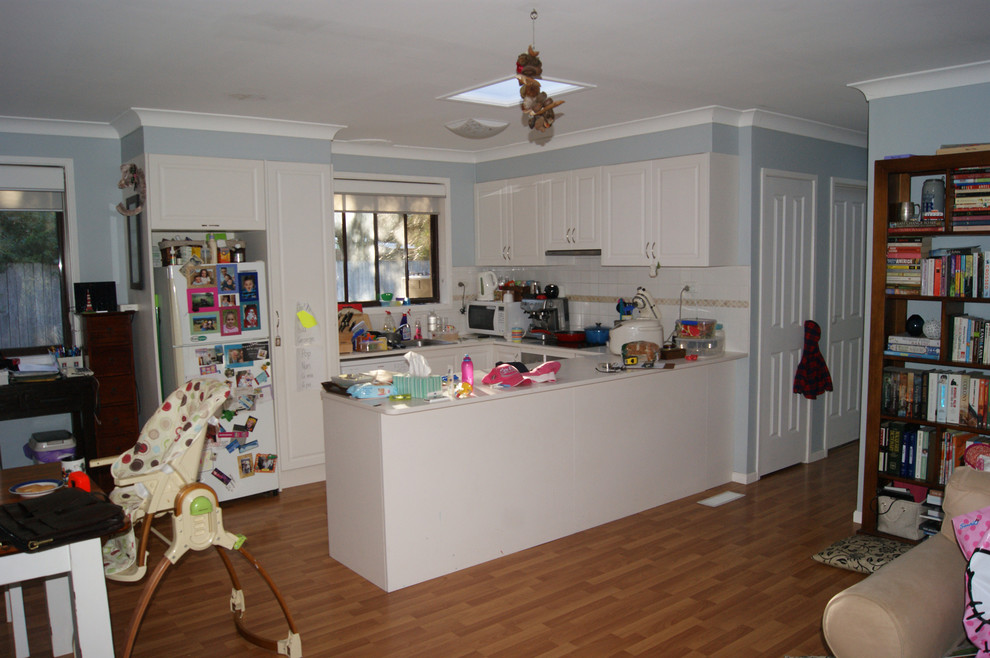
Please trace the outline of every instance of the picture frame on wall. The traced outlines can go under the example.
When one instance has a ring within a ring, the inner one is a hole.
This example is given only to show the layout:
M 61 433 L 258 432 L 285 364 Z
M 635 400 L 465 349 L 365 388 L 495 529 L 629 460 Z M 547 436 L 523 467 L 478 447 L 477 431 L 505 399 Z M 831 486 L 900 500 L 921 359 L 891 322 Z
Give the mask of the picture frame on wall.
M 129 288 L 136 290 L 143 290 L 145 286 L 144 275 L 144 264 L 143 215 L 143 211 L 126 217 L 127 223 L 128 264 L 129 276 Z M 132 210 L 140 206 L 140 198 L 137 194 L 125 200 L 125 207 Z

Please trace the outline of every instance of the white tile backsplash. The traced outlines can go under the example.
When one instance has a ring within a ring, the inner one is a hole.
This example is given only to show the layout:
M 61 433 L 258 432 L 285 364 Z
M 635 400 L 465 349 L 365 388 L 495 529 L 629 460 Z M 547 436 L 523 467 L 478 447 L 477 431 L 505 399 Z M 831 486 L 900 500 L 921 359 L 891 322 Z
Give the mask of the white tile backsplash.
M 492 269 L 500 279 L 537 280 L 541 286 L 554 282 L 560 289 L 560 295 L 570 299 L 571 327 L 578 329 L 598 323 L 611 327 L 618 318 L 616 304 L 619 298 L 632 300 L 638 286 L 643 286 L 658 302 L 658 309 L 666 336 L 672 332 L 679 313 L 678 299 L 684 285 L 690 281 L 693 289 L 684 295 L 683 316 L 714 318 L 722 324 L 726 337 L 726 350 L 745 353 L 749 348 L 750 318 L 750 266 L 701 268 L 661 268 L 656 277 L 650 278 L 648 267 L 603 267 L 598 256 L 575 256 L 555 259 L 559 261 L 543 267 L 518 268 L 454 268 L 452 280 L 459 306 L 460 297 L 456 282 L 465 280 L 468 299 L 477 297 L 479 272 Z

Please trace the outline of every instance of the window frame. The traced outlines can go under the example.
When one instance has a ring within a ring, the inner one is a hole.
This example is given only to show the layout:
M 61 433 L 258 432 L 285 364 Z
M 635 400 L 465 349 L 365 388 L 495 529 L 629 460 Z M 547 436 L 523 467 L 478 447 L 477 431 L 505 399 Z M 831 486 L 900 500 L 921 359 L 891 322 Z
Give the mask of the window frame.
M 436 255 L 431 264 L 431 280 L 435 298 L 431 299 L 417 298 L 408 298 L 411 305 L 417 305 L 436 304 L 440 303 L 440 276 L 439 241 L 438 237 L 440 221 L 440 213 L 405 212 L 383 211 L 339 211 L 334 209 L 334 229 L 336 233 L 336 216 L 340 214 L 344 215 L 342 225 L 342 247 L 345 251 L 345 259 L 342 269 L 342 288 L 346 292 L 349 277 L 346 256 L 347 230 L 347 215 L 370 214 L 374 219 L 374 233 L 372 240 L 376 245 L 381 242 L 378 231 L 379 225 L 377 219 L 379 215 L 400 215 L 403 220 L 406 243 L 404 248 L 405 254 L 405 270 L 404 274 L 408 287 L 409 275 L 409 264 L 408 223 L 410 215 L 426 215 L 430 217 L 431 231 L 431 253 Z M 386 306 L 380 300 L 381 286 L 381 268 L 376 264 L 375 269 L 375 284 L 376 298 L 372 300 L 337 300 L 346 303 L 359 303 L 364 307 Z M 377 259 L 377 264 L 382 261 Z
M 81 328 L 71 312 L 73 302 L 71 295 L 75 282 L 81 280 L 79 265 L 79 234 L 76 220 L 76 197 L 74 167 L 74 161 L 70 158 L 60 158 L 17 156 L 0 154 L 0 165 L 58 167 L 63 169 L 64 180 L 62 221 L 59 223 L 62 243 L 63 323 L 63 342 L 69 347 L 81 344 Z M 13 356 L 43 353 L 47 351 L 45 347 L 29 348 L 5 349 L 4 354 Z
M 440 280 L 437 290 L 438 302 L 416 304 L 416 307 L 427 309 L 452 304 L 451 278 L 453 269 L 452 256 L 451 219 L 452 215 L 450 194 L 451 184 L 450 178 L 361 173 L 334 170 L 333 195 L 342 194 L 390 195 L 397 194 L 412 196 L 437 196 L 441 198 L 441 209 L 439 213 L 438 228 L 436 236 L 438 271 L 434 276 Z M 442 190 L 442 194 L 423 192 L 427 188 Z M 337 208 L 331 203 L 334 214 Z

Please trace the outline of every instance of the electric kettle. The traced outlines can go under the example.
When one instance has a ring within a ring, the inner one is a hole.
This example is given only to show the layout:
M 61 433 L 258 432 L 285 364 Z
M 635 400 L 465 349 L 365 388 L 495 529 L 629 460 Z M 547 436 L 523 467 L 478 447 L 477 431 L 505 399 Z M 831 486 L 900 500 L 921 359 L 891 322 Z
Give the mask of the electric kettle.
M 480 274 L 478 301 L 490 301 L 494 300 L 494 292 L 498 286 L 496 274 L 492 271 L 485 271 Z

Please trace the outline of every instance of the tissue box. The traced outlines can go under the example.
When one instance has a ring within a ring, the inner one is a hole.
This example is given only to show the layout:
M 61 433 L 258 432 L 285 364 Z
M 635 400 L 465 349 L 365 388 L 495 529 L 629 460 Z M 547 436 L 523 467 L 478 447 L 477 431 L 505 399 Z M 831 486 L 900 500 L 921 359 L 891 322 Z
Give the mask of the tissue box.
M 415 398 L 420 398 L 425 399 L 430 393 L 441 390 L 443 377 L 439 375 L 431 375 L 423 377 L 402 374 L 393 376 L 393 383 L 396 389 L 396 394 L 401 395 L 410 395 Z

